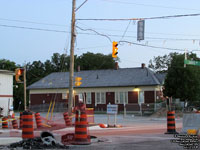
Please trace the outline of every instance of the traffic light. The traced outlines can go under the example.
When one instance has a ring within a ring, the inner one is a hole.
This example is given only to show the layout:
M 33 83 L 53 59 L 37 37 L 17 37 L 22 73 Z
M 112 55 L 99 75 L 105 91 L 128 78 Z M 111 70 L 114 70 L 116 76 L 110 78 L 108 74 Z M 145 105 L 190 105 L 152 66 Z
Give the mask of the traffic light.
M 15 78 L 17 82 L 21 82 L 20 77 L 21 76 L 23 75 L 23 71 L 25 71 L 21 68 L 17 68 L 16 70 L 15 68 Z
M 112 57 L 115 58 L 117 57 L 118 51 L 117 53 L 118 47 L 117 49 L 118 43 L 118 42 L 113 41 L 112 46 Z
M 82 84 L 81 80 L 83 79 L 80 77 L 75 77 L 75 86 L 80 86 Z

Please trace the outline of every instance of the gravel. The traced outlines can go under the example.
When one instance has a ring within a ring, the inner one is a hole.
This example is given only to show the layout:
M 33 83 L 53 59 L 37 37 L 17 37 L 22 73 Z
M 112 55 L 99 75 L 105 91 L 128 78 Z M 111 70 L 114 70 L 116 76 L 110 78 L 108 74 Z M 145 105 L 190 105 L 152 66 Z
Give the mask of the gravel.
M 54 143 L 51 145 L 44 144 L 40 137 L 36 137 L 38 138 L 23 140 L 22 141 L 15 143 L 13 143 L 6 147 L 7 146 L 4 146 L 0 147 L 0 149 L 9 149 L 13 150 L 24 149 L 69 149 L 69 146 L 66 146 L 62 144 L 58 143 Z

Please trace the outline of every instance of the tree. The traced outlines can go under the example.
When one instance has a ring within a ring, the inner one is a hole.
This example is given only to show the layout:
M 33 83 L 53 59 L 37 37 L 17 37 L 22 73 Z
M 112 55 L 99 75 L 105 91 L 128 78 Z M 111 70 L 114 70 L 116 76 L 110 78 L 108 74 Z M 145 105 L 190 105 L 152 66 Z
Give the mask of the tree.
M 171 62 L 173 56 L 177 55 L 177 53 L 170 53 L 169 55 L 159 56 L 153 58 L 153 61 L 152 58 L 149 62 L 149 63 L 148 67 L 154 71 L 155 72 L 164 73 L 162 72 L 167 72 L 167 70 Z
M 62 72 L 67 71 L 69 70 L 70 62 L 70 57 L 65 54 L 61 54 L 61 55 L 58 53 L 54 53 L 52 57 L 51 58 L 51 67 L 52 71 L 57 72 Z M 75 58 L 77 57 L 75 56 L 74 56 Z
M 180 100 L 184 101 L 188 101 L 191 103 L 193 103 L 200 102 L 200 96 L 199 92 L 200 88 L 200 68 L 199 66 L 195 66 L 187 65 L 186 69 L 185 67 L 184 69 L 184 54 L 176 54 L 172 56 L 172 59 L 170 65 L 168 69 L 167 74 L 164 85 L 165 88 L 164 93 L 165 96 L 176 98 L 180 98 Z M 189 54 L 188 55 L 188 59 L 199 60 L 200 60 L 196 55 L 196 54 L 191 53 Z
M 77 58 L 77 62 L 75 62 L 75 67 L 76 69 L 79 64 L 81 68 L 81 70 L 90 70 L 107 69 L 113 69 L 115 64 L 115 63 L 114 59 L 113 59 L 111 54 L 107 55 L 106 55 L 99 53 L 96 54 L 88 52 L 84 54 L 83 54 Z
M 40 61 L 35 61 L 31 64 L 29 63 L 28 62 L 26 66 L 27 74 L 27 86 L 39 80 L 43 77 L 45 76 L 45 71 L 44 64 Z
M 4 59 L 0 59 L 0 69 L 5 70 L 7 70 L 14 71 L 16 68 L 17 67 L 15 62 L 8 60 Z

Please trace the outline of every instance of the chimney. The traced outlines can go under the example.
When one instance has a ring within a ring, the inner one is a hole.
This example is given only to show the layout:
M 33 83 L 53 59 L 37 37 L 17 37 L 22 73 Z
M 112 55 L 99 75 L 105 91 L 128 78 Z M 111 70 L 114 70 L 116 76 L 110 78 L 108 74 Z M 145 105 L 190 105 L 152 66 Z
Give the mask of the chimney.
M 145 63 L 142 63 L 141 66 L 142 69 L 146 68 L 145 67 Z
M 80 72 L 80 65 L 78 65 L 77 70 L 77 72 Z
M 119 69 L 118 62 L 115 62 L 115 68 L 113 69 L 118 70 Z

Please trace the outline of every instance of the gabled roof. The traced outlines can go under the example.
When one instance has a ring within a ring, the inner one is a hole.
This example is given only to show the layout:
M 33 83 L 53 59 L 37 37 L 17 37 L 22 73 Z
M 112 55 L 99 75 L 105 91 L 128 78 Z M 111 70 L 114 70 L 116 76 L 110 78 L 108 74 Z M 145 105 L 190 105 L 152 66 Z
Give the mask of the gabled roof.
M 1 70 L 0 68 L 0 74 L 3 74 L 14 75 L 14 72 L 13 71 L 5 70 Z
M 158 80 L 159 80 L 161 84 L 164 84 L 164 80 L 167 74 L 168 73 L 156 73 L 155 75 Z
M 79 86 L 79 88 L 92 87 L 116 87 L 137 86 L 143 86 L 160 85 L 162 84 L 162 80 L 158 79 L 154 72 L 147 68 L 124 68 L 116 70 L 112 69 L 102 70 L 93 70 L 76 72 L 74 73 L 74 77 L 82 77 L 81 83 L 82 82 L 81 86 Z M 62 88 L 68 88 L 69 86 L 69 72 L 55 72 L 45 77 L 29 86 L 28 89 L 43 89 Z

